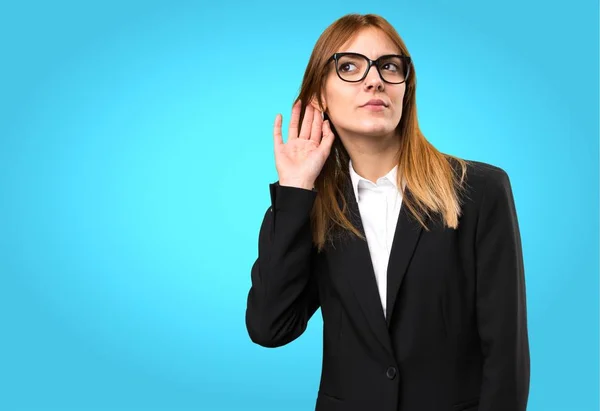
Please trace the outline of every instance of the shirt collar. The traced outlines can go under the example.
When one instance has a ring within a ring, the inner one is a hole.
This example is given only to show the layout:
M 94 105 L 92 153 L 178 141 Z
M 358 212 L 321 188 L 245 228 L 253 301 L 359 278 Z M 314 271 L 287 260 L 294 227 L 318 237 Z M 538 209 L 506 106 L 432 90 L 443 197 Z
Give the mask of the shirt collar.
M 363 184 L 366 182 L 372 184 L 370 181 L 357 174 L 352 165 L 352 159 L 349 162 L 349 168 L 353 189 L 356 198 L 357 204 L 359 201 L 359 184 L 362 180 Z M 397 173 L 398 165 L 395 165 L 386 175 L 380 178 L 389 180 L 397 190 Z M 405 185 L 405 181 L 403 181 L 403 188 Z

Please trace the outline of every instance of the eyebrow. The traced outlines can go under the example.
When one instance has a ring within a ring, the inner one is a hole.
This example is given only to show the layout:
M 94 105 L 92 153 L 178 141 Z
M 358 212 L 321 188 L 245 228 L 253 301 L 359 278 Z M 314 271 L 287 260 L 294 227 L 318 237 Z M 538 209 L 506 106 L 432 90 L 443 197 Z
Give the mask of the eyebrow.
M 378 58 L 385 55 L 399 55 L 403 54 L 400 52 L 390 51 L 385 51 L 387 52 L 380 53 L 377 58 Z M 364 55 L 368 57 L 366 54 L 356 51 L 349 50 L 347 51 L 340 51 L 340 53 L 354 53 Z

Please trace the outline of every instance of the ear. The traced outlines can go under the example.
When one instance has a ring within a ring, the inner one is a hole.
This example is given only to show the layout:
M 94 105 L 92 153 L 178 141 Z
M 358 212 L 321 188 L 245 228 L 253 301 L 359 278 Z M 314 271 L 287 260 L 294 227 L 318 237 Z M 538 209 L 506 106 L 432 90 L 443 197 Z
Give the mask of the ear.
M 317 98 L 316 97 L 314 95 L 310 102 L 313 106 L 323 112 L 327 111 L 326 110 L 326 102 L 324 96 L 322 96 L 322 100 L 324 105 L 324 107 L 321 107 Z

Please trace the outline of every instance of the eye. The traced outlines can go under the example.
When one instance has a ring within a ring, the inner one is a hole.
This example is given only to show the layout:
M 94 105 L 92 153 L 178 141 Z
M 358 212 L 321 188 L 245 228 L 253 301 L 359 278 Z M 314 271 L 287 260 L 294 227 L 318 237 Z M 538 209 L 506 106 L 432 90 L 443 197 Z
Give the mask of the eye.
M 397 65 L 393 63 L 385 63 L 382 67 L 383 69 L 395 72 L 397 72 L 399 69 L 398 65 Z
M 343 63 L 339 65 L 339 70 L 343 72 L 350 71 L 351 69 L 347 66 L 356 66 L 352 63 Z

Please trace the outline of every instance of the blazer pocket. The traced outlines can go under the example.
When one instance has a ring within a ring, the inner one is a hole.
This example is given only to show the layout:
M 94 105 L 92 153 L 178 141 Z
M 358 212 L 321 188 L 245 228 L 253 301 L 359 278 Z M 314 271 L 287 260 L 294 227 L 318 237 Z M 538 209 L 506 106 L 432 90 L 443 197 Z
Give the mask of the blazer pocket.
M 458 403 L 453 405 L 452 411 L 477 411 L 478 406 L 479 402 L 479 397 L 474 399 Z
M 325 399 L 325 400 L 334 402 L 339 403 L 343 403 L 344 401 L 344 400 L 336 396 L 330 395 L 325 393 L 319 390 L 318 397 Z
M 342 411 L 348 408 L 343 400 L 333 396 L 319 392 L 316 403 L 315 411 Z

